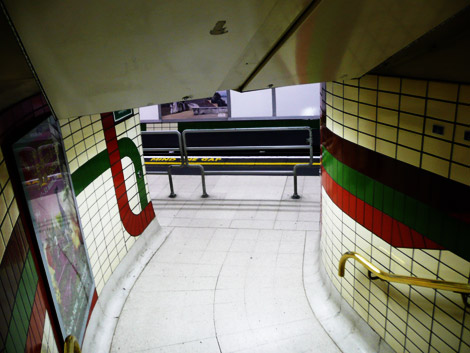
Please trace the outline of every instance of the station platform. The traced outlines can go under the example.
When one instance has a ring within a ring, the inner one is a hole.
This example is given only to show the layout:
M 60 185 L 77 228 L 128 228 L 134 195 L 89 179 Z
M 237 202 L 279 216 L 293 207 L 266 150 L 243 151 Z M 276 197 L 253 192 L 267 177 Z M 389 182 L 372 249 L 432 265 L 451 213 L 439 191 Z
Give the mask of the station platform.
M 293 192 L 293 178 L 284 176 L 211 176 L 207 178 L 207 192 L 210 198 L 201 198 L 201 185 L 199 176 L 175 176 L 174 181 L 177 198 L 169 199 L 168 177 L 161 175 L 147 175 L 150 192 L 163 237 L 158 248 L 145 260 L 140 273 L 127 276 L 135 278 L 131 288 L 115 288 L 112 297 L 121 290 L 128 291 L 121 310 L 107 316 L 113 326 L 106 348 L 99 347 L 93 342 L 86 342 L 86 348 L 96 351 L 125 352 L 198 352 L 205 353 L 218 352 L 263 353 L 292 352 L 389 352 L 379 338 L 362 325 L 358 316 L 348 308 L 323 280 L 319 270 L 320 204 L 321 190 L 320 177 L 302 175 L 298 180 L 299 200 L 290 199 Z M 120 280 L 116 286 L 124 286 Z

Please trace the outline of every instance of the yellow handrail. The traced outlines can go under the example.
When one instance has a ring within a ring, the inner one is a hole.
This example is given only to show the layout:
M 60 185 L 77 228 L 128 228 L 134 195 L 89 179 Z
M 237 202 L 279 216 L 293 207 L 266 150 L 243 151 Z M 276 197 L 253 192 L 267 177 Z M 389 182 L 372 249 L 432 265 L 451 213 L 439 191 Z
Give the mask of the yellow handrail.
M 338 273 L 340 277 L 344 276 L 346 261 L 351 258 L 359 262 L 368 270 L 370 275 L 372 273 L 381 279 L 390 282 L 400 283 L 442 290 L 446 290 L 461 293 L 462 295 L 466 294 L 470 294 L 470 284 L 452 282 L 407 276 L 392 274 L 383 271 L 365 259 L 364 257 L 357 253 L 353 252 L 346 252 L 341 258 L 339 262 Z M 370 276 L 371 280 L 375 278 Z
M 64 353 L 81 353 L 81 349 L 78 340 L 73 335 L 69 335 L 65 340 L 64 347 Z

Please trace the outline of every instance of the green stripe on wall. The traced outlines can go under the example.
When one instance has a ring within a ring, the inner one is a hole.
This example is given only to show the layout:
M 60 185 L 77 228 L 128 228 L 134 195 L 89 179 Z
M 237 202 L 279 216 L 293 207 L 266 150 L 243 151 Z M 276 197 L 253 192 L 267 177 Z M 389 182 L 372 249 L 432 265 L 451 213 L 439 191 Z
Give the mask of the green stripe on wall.
M 420 233 L 430 239 L 465 258 L 469 258 L 466 249 L 470 249 L 470 226 L 466 223 L 439 211 L 419 201 L 389 187 L 353 169 L 342 163 L 331 155 L 324 147 L 322 153 L 322 165 L 335 182 L 355 196 L 367 203 Z
M 86 187 L 107 170 L 111 167 L 108 155 L 108 151 L 104 150 L 81 166 L 72 174 L 72 178 L 75 195 L 78 196 Z M 141 177 L 136 176 L 141 208 L 144 209 L 148 203 L 143 170 L 141 156 L 138 149 L 130 138 L 123 138 L 118 140 L 118 143 L 121 160 L 125 157 L 129 157 L 132 160 L 136 174 L 140 171 Z
M 38 281 L 38 277 L 35 268 L 31 252 L 28 252 L 22 273 L 13 309 L 8 335 L 6 341 L 6 348 L 7 352 L 19 352 L 23 353 L 25 350 L 27 337 L 34 300 Z

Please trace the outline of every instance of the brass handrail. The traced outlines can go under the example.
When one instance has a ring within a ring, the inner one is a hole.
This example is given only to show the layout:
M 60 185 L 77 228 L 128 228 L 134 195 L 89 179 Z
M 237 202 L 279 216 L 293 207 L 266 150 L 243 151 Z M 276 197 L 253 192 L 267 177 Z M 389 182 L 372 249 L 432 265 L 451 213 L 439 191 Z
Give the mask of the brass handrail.
M 81 353 L 81 349 L 78 341 L 75 336 L 71 335 L 70 335 L 65 339 L 64 346 L 64 353 Z
M 467 297 L 470 292 L 470 284 L 461 283 L 444 281 L 445 280 L 437 280 L 406 276 L 388 273 L 381 270 L 358 253 L 350 251 L 343 254 L 339 262 L 338 273 L 339 277 L 344 277 L 346 261 L 351 258 L 362 264 L 369 272 L 369 279 L 375 279 L 379 278 L 385 281 L 425 287 L 442 290 L 446 290 L 461 293 L 465 304 L 467 307 Z M 376 277 L 372 277 L 373 273 Z

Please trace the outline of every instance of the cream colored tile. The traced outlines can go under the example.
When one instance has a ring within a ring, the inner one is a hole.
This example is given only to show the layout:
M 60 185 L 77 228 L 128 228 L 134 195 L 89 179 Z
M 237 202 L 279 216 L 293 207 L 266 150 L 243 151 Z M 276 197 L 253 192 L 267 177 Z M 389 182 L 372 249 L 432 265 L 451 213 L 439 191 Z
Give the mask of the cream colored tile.
M 454 144 L 452 154 L 452 160 L 456 162 L 464 164 L 468 167 L 470 167 L 470 147 L 462 146 Z
M 93 136 L 91 136 L 85 139 L 85 146 L 87 150 L 93 147 L 94 147 L 95 143 L 95 140 Z
M 454 163 L 452 163 L 450 177 L 453 180 L 457 181 L 466 185 L 470 185 L 470 168 L 465 167 Z
M 71 132 L 74 133 L 80 130 L 81 130 L 80 119 L 75 119 L 70 122 Z
M 455 120 L 456 104 L 438 101 L 433 100 L 429 99 L 427 105 L 426 115 L 432 117 L 453 122 Z
M 373 90 L 365 89 L 360 89 L 359 92 L 359 100 L 361 103 L 365 103 L 373 105 L 377 105 L 377 91 Z
M 404 346 L 397 340 L 388 332 L 386 332 L 385 336 L 385 340 L 393 349 L 396 353 L 403 353 L 404 351 Z
M 407 332 L 406 348 L 410 353 L 414 353 L 414 352 L 418 353 L 425 352 L 427 351 L 429 346 L 429 342 L 424 339 L 420 336 L 414 331 L 414 327 L 410 326 Z
M 337 97 L 338 96 L 333 96 L 333 107 L 342 111 L 343 109 L 343 98 Z
M 15 225 L 18 219 L 19 215 L 19 211 L 16 199 L 13 199 L 9 211 L 9 215 L 13 226 L 14 225 Z
M 350 129 L 346 127 L 344 129 L 344 133 L 343 138 L 345 138 L 347 140 L 357 144 L 357 130 Z
M 360 118 L 359 121 L 359 131 L 370 135 L 375 136 L 376 132 L 376 124 L 375 122 Z
M 432 335 L 431 340 L 431 345 L 439 352 L 447 352 L 451 351 L 451 347 L 456 351 L 459 345 L 459 340 L 452 334 L 437 323 L 433 327 L 433 333 L 436 331 L 436 334 Z
M 463 124 L 470 125 L 470 107 L 469 105 L 465 105 L 459 104 L 457 108 L 457 122 Z
M 330 92 L 334 91 L 333 90 L 333 82 L 326 82 L 326 90 Z
M 401 83 L 400 78 L 390 77 L 379 76 L 379 81 L 378 86 L 379 84 L 379 90 L 386 91 L 399 92 L 400 90 L 400 85 Z
M 392 142 L 396 142 L 397 140 L 397 128 L 381 124 L 377 124 L 377 137 L 379 137 Z
M 419 98 L 406 96 L 402 95 L 401 98 L 400 109 L 401 111 L 420 115 L 424 115 L 425 107 L 425 99 L 423 98 Z
M 379 92 L 378 101 L 378 106 L 391 109 L 398 110 L 399 106 L 399 96 L 400 95 L 391 93 Z
M 461 84 L 459 94 L 459 102 L 470 104 L 470 85 Z
M 359 104 L 359 116 L 370 120 L 376 120 L 376 113 L 377 109 L 375 106 L 371 106 L 364 104 Z
M 61 129 L 62 137 L 64 138 L 70 135 L 71 133 L 71 128 L 69 124 L 67 124 L 62 126 L 61 125 Z
M 332 86 L 333 94 L 342 97 L 343 95 L 343 84 L 335 82 L 333 82 Z
M 91 122 L 91 117 L 88 115 L 80 117 L 80 121 L 83 128 L 84 127 L 91 124 L 92 120 Z
M 377 113 L 377 121 L 383 123 L 390 125 L 397 126 L 398 126 L 398 112 L 396 111 L 380 108 L 378 108 Z
M 75 145 L 82 141 L 84 137 L 83 138 L 83 134 L 82 130 L 80 130 L 72 134 L 73 142 Z
M 470 271 L 470 262 L 462 258 L 455 254 L 450 251 L 444 250 L 445 251 L 441 251 L 441 261 L 456 271 L 466 276 L 468 276 Z
M 7 213 L 7 206 L 4 199 L 3 194 L 0 193 L 0 224 L 3 220 L 3 219 Z
M 333 114 L 332 119 L 337 122 L 341 124 L 343 123 L 343 112 L 334 108 L 333 110 Z
M 377 89 L 378 87 L 378 77 L 375 75 L 365 75 L 359 79 L 359 83 L 360 87 L 364 87 L 368 88 Z
M 421 153 L 417 151 L 414 151 L 408 148 L 400 146 L 397 146 L 397 159 L 401 161 L 415 166 L 419 168 L 421 157 Z
M 70 136 L 68 137 L 63 140 L 64 142 L 64 148 L 67 152 L 70 148 L 72 148 L 74 144 L 73 141 L 72 136 Z
M 5 247 L 6 249 L 3 239 L 0 232 L 0 264 L 3 258 L 3 256 L 5 252 Z
M 401 89 L 402 94 L 407 94 L 425 97 L 426 93 L 427 81 L 422 80 L 406 79 L 402 79 L 402 91 Z
M 11 181 L 8 181 L 6 185 L 5 187 L 4 185 L 3 196 L 7 206 L 8 208 L 13 201 L 14 199 L 14 193 Z
M 13 225 L 12 225 L 9 217 L 5 217 L 1 226 L 1 232 L 5 246 L 7 246 L 13 230 Z
M 422 117 L 417 116 L 404 113 L 400 113 L 399 124 L 400 128 L 410 130 L 418 133 L 422 133 L 423 132 L 424 124 L 424 118 Z
M 453 124 L 448 123 L 428 118 L 427 120 L 426 118 L 425 129 L 425 134 L 435 137 L 448 140 L 448 141 L 452 141 L 453 137 L 453 128 L 454 128 Z M 433 132 L 433 126 L 436 125 L 443 127 L 444 129 L 443 135 L 440 135 Z
M 341 137 L 343 137 L 343 125 L 334 121 L 333 122 L 333 127 L 332 131 L 337 135 Z
M 429 271 L 435 275 L 433 276 L 437 275 L 438 263 L 438 259 L 431 256 L 424 251 L 420 249 L 415 249 L 413 257 L 414 264 L 413 265 L 414 267 L 417 263 L 418 264 L 425 268 Z
M 395 158 L 397 145 L 393 143 L 378 139 L 376 141 L 376 152 L 386 155 L 392 158 Z
M 367 135 L 364 134 L 359 132 L 359 135 L 358 144 L 366 148 L 373 150 L 375 150 L 375 138 L 371 136 Z
M 411 270 L 412 263 L 412 259 L 404 254 L 400 251 L 393 247 L 392 248 L 392 252 L 391 256 L 393 261 L 392 262 L 391 270 L 393 273 L 402 274 L 403 270 L 410 272 Z
M 451 83 L 437 82 L 430 81 L 428 88 L 428 97 L 433 98 L 451 101 L 457 101 L 458 89 L 458 84 Z
M 403 130 L 400 129 L 398 133 L 398 143 L 405 146 L 416 149 L 421 150 L 422 140 L 422 135 L 420 134 L 415 133 Z
M 344 100 L 344 111 L 351 114 L 356 115 L 358 114 L 358 103 L 356 102 L 351 101 L 347 100 Z
M 464 139 L 465 133 L 470 131 L 470 127 L 465 127 L 460 125 L 456 125 L 455 127 L 454 142 L 470 146 L 470 141 Z
M 326 94 L 326 102 L 328 105 L 332 105 L 333 103 L 333 97 L 332 93 L 328 92 Z
M 432 172 L 442 176 L 444 177 L 448 177 L 449 169 L 449 162 L 426 154 L 423 154 L 421 168 Z
M 353 129 L 357 130 L 358 124 L 358 119 L 356 116 L 350 115 L 345 113 L 343 117 L 344 125 L 345 125 Z
M 356 101 L 358 101 L 359 89 L 356 87 L 344 86 L 344 98 Z
M 425 136 L 423 142 L 423 151 L 449 160 L 450 158 L 452 144 L 449 142 L 444 141 L 436 139 L 431 137 Z
M 97 120 L 99 121 L 94 122 L 92 125 L 94 133 L 101 132 L 99 131 L 103 131 L 103 128 L 101 120 Z
M 1 163 L 0 166 L 0 188 L 4 187 L 7 183 L 9 179 L 6 163 Z

